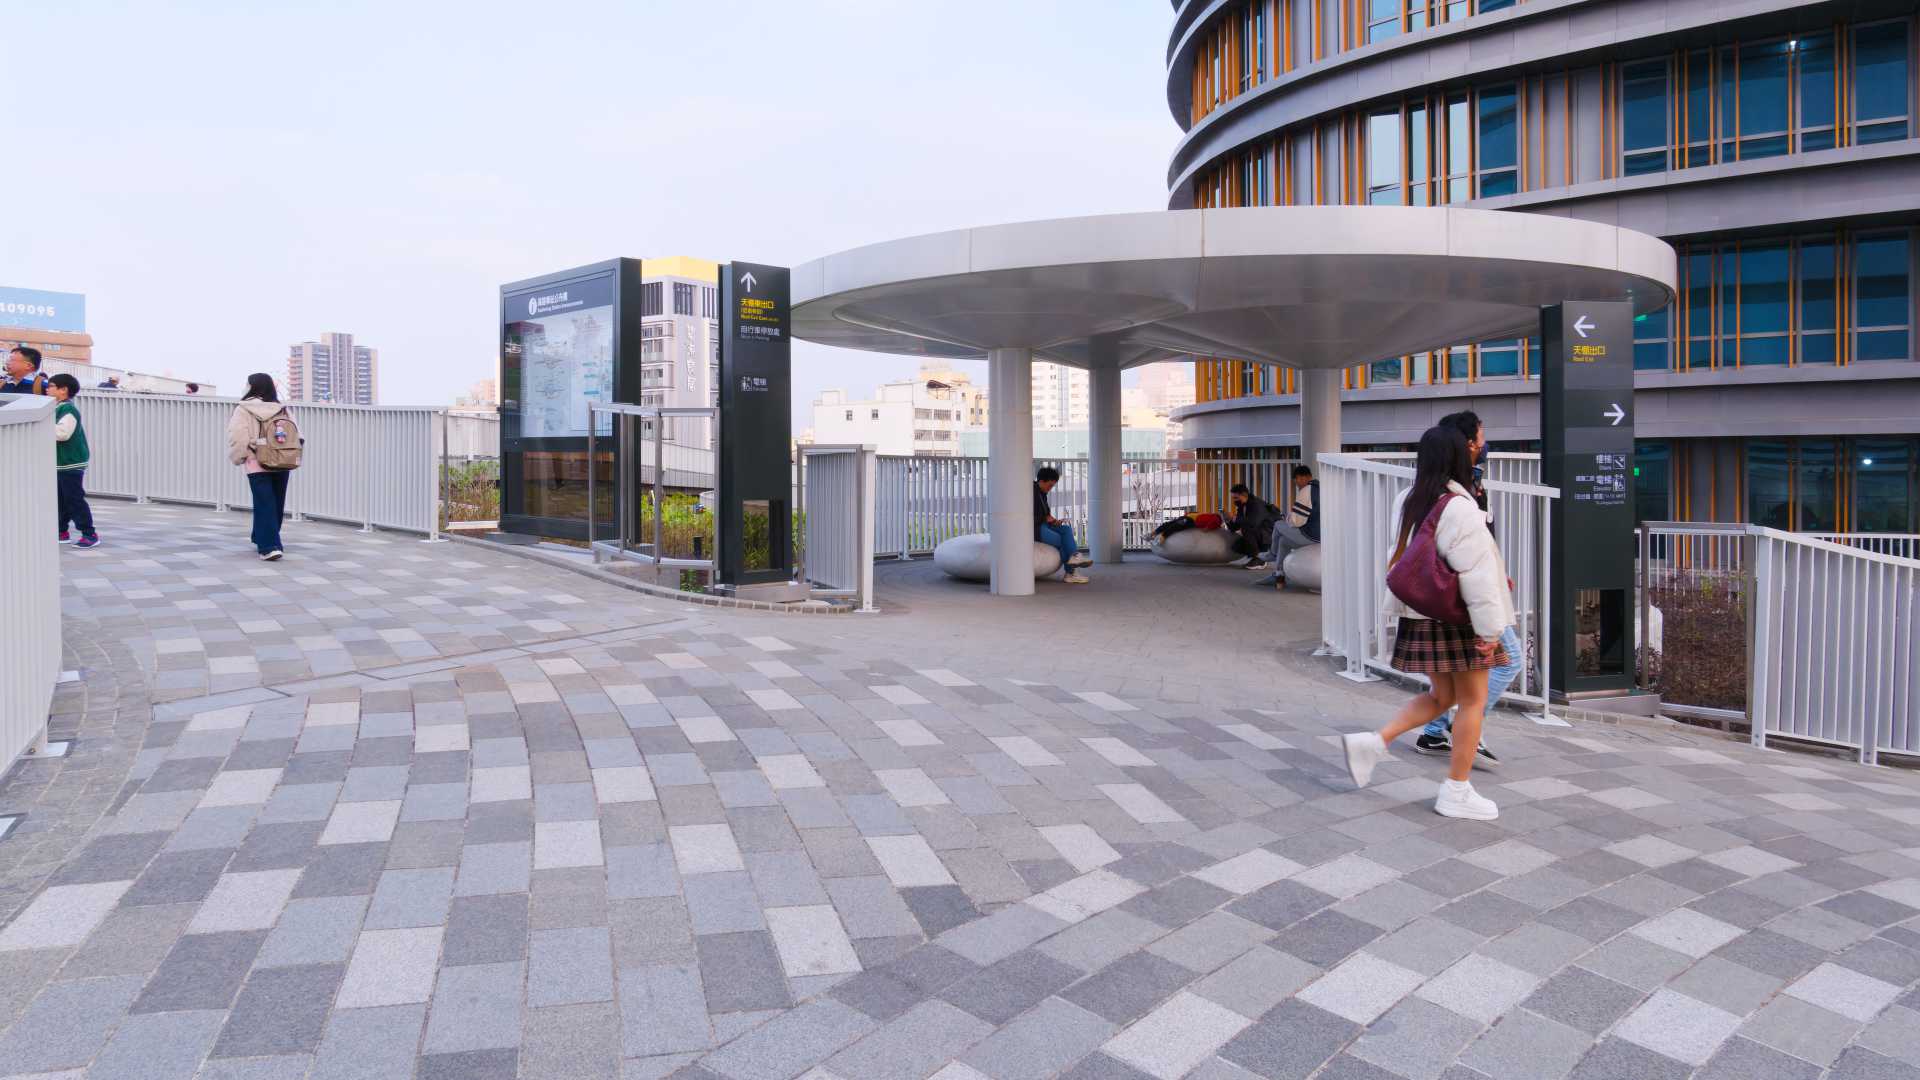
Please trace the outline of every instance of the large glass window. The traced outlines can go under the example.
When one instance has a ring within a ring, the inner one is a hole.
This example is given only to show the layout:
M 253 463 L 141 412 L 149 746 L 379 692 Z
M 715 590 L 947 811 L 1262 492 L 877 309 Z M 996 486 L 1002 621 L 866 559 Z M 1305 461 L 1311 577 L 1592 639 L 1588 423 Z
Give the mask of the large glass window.
M 1370 365 L 1368 380 L 1369 386 L 1374 387 L 1403 385 L 1405 365 L 1403 357 L 1377 361 Z
M 1909 533 L 1915 529 L 1914 498 L 1912 475 L 1915 445 L 1912 439 L 1861 439 L 1852 441 L 1853 503 L 1850 525 L 1851 531 Z
M 1430 178 L 1432 173 L 1429 150 L 1430 138 L 1427 108 L 1423 104 L 1409 108 L 1408 115 L 1409 204 L 1417 206 L 1430 205 Z
M 1478 94 L 1478 195 L 1484 197 L 1512 194 L 1518 191 L 1516 93 L 1514 86 L 1510 84 L 1483 90 Z
M 1685 293 L 1687 305 L 1687 367 L 1696 371 L 1713 367 L 1713 346 L 1714 256 L 1711 251 L 1688 253 L 1685 259 Z
M 1785 241 L 1743 244 L 1739 254 L 1740 278 L 1739 330 L 1740 338 L 1740 365 L 1747 366 L 1788 364 L 1790 358 L 1789 321 L 1789 247 Z
M 1854 358 L 1860 361 L 1910 359 L 1911 317 L 1909 234 L 1902 232 L 1859 237 L 1854 244 L 1855 345 Z
M 1640 521 L 1662 521 L 1673 520 L 1671 506 L 1671 469 L 1669 444 L 1664 441 L 1638 441 L 1635 448 L 1635 496 L 1637 516 Z
M 1854 33 L 1854 102 L 1855 142 L 1862 144 L 1907 139 L 1909 126 L 1908 21 L 1900 20 L 1855 28 Z
M 1634 326 L 1634 366 L 1636 370 L 1668 370 L 1670 366 L 1669 327 L 1671 319 L 1671 308 L 1663 309 L 1637 317 Z
M 1402 137 L 1400 112 L 1394 110 L 1372 114 L 1368 121 L 1367 182 L 1369 186 L 1369 203 L 1376 205 L 1400 205 L 1403 201 L 1401 163 Z
M 1517 377 L 1520 372 L 1518 339 L 1504 339 L 1483 343 L 1479 350 L 1479 375 L 1480 379 Z
M 1367 22 L 1366 41 L 1370 43 L 1387 39 L 1400 34 L 1401 22 L 1399 9 L 1400 0 L 1367 0 Z
M 1800 309 L 1800 362 L 1806 364 L 1828 364 L 1836 362 L 1835 329 L 1836 325 L 1835 250 L 1832 240 L 1808 240 L 1801 243 L 1799 253 Z
M 1685 73 L 1684 150 L 1683 167 L 1695 167 L 1711 164 L 1713 160 L 1713 119 L 1712 106 L 1713 74 L 1712 53 L 1706 49 L 1685 54 L 1681 60 Z
M 1778 529 L 1790 529 L 1792 525 L 1792 496 L 1787 443 L 1783 441 L 1769 440 L 1749 440 L 1746 445 L 1746 462 L 1747 510 L 1749 522 Z
M 1450 203 L 1464 202 L 1472 199 L 1471 184 L 1471 141 L 1472 131 L 1468 101 L 1464 94 L 1449 98 L 1446 114 L 1446 189 L 1444 201 Z
M 1788 75 L 1790 64 L 1790 48 L 1787 40 L 1744 46 L 1740 51 L 1738 101 L 1740 146 L 1740 159 L 1755 159 L 1787 154 L 1789 147 Z
M 1829 149 L 1834 145 L 1834 125 L 1835 102 L 1833 39 L 1830 33 L 1791 41 L 1790 46 L 1797 69 L 1800 137 L 1799 150 L 1806 151 Z
M 1837 504 L 1837 462 L 1835 441 L 1830 439 L 1799 439 L 1797 447 L 1796 490 L 1798 515 L 1793 527 L 1800 531 L 1822 532 L 1834 530 Z
M 1622 116 L 1623 134 L 1624 174 L 1631 176 L 1667 170 L 1668 138 L 1667 62 L 1662 59 L 1625 66 L 1623 73 Z

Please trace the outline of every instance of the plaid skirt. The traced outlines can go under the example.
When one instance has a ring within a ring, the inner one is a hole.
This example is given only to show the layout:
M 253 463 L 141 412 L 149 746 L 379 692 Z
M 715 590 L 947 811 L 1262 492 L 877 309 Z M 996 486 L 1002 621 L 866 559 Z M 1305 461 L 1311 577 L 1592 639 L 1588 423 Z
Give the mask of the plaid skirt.
M 1477 638 L 1471 626 L 1447 624 L 1425 619 L 1400 618 L 1392 657 L 1392 668 L 1410 674 L 1435 674 L 1488 669 L 1508 662 L 1504 647 L 1496 647 L 1491 658 L 1483 658 L 1476 649 Z

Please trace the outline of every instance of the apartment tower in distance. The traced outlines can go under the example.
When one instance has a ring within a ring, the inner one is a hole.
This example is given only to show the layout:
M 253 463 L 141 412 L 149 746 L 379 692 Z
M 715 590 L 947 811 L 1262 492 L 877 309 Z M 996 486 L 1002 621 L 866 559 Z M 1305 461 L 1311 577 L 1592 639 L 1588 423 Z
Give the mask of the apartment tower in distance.
M 354 344 L 353 335 L 345 333 L 326 333 L 318 340 L 295 344 L 290 347 L 287 382 L 282 391 L 284 400 L 341 404 L 372 405 L 377 403 L 378 350 Z
M 1802 531 L 1920 531 L 1920 363 L 1915 362 L 1916 281 L 1920 281 L 1920 136 L 1915 0 L 1176 0 L 1168 57 L 1167 99 L 1183 130 L 1168 176 L 1173 208 L 1327 204 L 1465 206 L 1591 219 L 1662 236 L 1679 251 L 1677 302 L 1637 322 L 1635 354 L 1640 513 L 1644 519 L 1743 521 Z M 1345 377 L 1342 426 L 1349 449 L 1406 449 L 1443 413 L 1470 406 L 1486 420 L 1497 448 L 1532 449 L 1538 442 L 1537 343 L 1524 338 L 1399 357 L 1357 357 Z M 1186 444 L 1215 456 L 1293 456 L 1299 443 L 1298 386 L 1293 375 L 1220 356 L 1198 364 L 1197 404 L 1178 411 Z

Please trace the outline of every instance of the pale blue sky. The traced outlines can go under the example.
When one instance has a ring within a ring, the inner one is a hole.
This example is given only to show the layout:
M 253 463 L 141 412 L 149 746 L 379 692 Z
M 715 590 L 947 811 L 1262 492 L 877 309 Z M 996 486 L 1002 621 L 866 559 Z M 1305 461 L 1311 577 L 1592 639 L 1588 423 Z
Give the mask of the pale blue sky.
M 923 232 L 1013 220 L 1165 208 L 1165 165 L 1178 133 L 1165 105 L 1163 56 L 1171 6 L 1164 0 L 606 0 L 561 4 L 336 0 L 134 3 L 67 0 L 6 5 L 7 70 L 0 105 L 15 154 L 0 189 L 0 283 L 84 293 L 100 363 L 216 380 L 226 392 L 255 369 L 281 375 L 288 343 L 340 329 L 381 350 L 383 402 L 441 404 L 493 371 L 499 283 L 614 256 L 686 255 L 791 264 L 850 246 Z M 832 385 L 860 392 L 913 368 L 909 360 L 802 346 L 796 353 L 796 407 Z

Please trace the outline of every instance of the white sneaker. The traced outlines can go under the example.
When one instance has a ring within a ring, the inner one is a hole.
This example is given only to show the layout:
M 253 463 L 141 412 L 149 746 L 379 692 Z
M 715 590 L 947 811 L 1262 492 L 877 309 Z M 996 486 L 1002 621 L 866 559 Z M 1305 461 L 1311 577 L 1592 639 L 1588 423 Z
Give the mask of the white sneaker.
M 275 549 L 260 555 L 261 561 L 279 561 L 283 556 L 283 552 L 279 549 Z
M 1469 782 L 1457 782 L 1448 780 L 1441 783 L 1434 807 L 1438 814 L 1448 817 L 1475 820 L 1495 820 L 1498 816 L 1498 809 L 1495 803 L 1477 793 Z
M 1365 787 L 1378 763 L 1388 757 L 1388 749 L 1376 731 L 1342 735 L 1347 766 L 1356 787 Z
M 1265 562 L 1257 562 L 1245 565 L 1243 568 L 1251 571 L 1268 571 L 1275 568 L 1270 564 Z
M 1089 583 L 1090 579 L 1085 576 L 1078 573 L 1070 571 L 1063 579 L 1066 583 L 1079 584 Z

